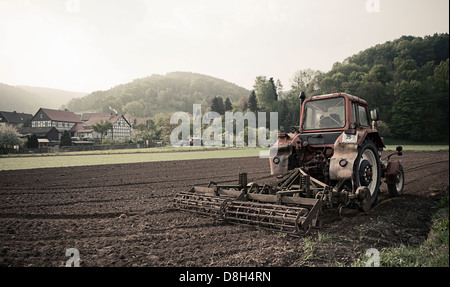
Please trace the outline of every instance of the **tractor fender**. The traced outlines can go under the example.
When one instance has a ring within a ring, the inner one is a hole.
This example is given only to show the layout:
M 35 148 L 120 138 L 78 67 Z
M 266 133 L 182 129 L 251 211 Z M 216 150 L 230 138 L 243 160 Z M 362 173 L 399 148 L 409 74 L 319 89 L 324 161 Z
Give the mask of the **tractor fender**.
M 364 141 L 367 137 L 368 138 L 373 141 L 378 149 L 381 150 L 385 147 L 383 139 L 379 134 L 377 130 L 369 129 L 364 129 L 366 130 L 359 131 L 358 134 L 358 144 L 361 145 Z
M 387 184 L 391 184 L 396 183 L 397 173 L 401 165 L 400 161 L 396 160 L 392 161 L 390 161 L 387 163 L 386 172 L 386 182 Z
M 353 174 L 353 169 L 354 163 L 358 155 L 358 144 L 361 131 L 356 132 L 358 133 L 352 134 L 347 134 L 344 132 L 338 137 L 334 144 L 334 150 L 333 155 L 330 159 L 329 175 L 331 180 L 341 180 L 351 178 Z
M 373 141 L 378 149 L 381 150 L 384 146 L 383 141 L 376 130 L 365 129 L 363 130 L 359 130 L 353 133 L 349 133 L 345 131 L 338 137 L 334 144 L 334 151 L 333 155 L 330 159 L 329 175 L 331 180 L 341 180 L 351 178 L 353 174 L 353 169 L 354 163 L 358 155 L 358 147 L 360 147 L 367 138 Z
M 271 176 L 272 175 L 279 175 L 283 174 L 287 172 L 289 168 L 289 157 L 291 156 L 292 152 L 292 147 L 290 143 L 286 144 L 282 145 L 282 144 L 278 145 L 278 143 L 271 147 L 270 151 L 271 157 L 269 157 L 270 161 Z

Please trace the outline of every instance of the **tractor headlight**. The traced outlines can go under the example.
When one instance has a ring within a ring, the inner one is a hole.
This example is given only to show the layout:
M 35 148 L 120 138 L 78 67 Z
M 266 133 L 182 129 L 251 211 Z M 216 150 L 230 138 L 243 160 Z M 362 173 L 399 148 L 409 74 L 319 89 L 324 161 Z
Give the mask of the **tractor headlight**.
M 273 160 L 274 165 L 275 164 L 279 164 L 280 160 L 279 157 L 274 157 Z

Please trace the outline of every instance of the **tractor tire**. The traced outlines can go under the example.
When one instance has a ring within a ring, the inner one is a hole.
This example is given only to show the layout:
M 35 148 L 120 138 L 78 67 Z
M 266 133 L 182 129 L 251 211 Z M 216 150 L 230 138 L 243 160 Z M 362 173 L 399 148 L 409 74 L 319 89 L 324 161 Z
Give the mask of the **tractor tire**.
M 358 149 L 358 155 L 355 161 L 354 166 L 353 173 L 353 177 L 355 185 L 354 190 L 362 186 L 366 186 L 369 190 L 371 195 L 371 206 L 373 206 L 377 200 L 380 186 L 381 182 L 381 162 L 377 147 L 371 140 L 366 139 Z
M 396 181 L 397 182 L 388 184 L 388 188 L 389 194 L 391 197 L 394 197 L 402 195 L 405 181 L 404 170 L 402 166 L 400 165 L 396 175 Z

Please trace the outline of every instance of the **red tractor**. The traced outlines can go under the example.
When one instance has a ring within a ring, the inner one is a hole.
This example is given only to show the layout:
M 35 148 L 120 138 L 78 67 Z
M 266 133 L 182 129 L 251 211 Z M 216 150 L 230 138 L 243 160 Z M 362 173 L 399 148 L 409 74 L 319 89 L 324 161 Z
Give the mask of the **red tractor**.
M 391 196 L 398 196 L 402 194 L 404 185 L 404 171 L 399 160 L 390 160 L 393 155 L 401 155 L 402 148 L 397 146 L 397 152 L 390 154 L 382 161 L 381 154 L 385 145 L 376 128 L 376 123 L 379 118 L 378 108 L 369 113 L 367 102 L 360 98 L 347 94 L 339 93 L 317 96 L 307 99 L 303 92 L 300 97 L 301 106 L 300 126 L 292 127 L 290 133 L 279 133 L 277 142 L 270 150 L 270 161 L 271 173 L 276 176 L 277 182 L 271 185 L 265 184 L 247 183 L 247 173 L 239 174 L 239 181 L 237 185 L 219 185 L 213 182 L 207 187 L 192 187 L 189 191 L 177 193 L 174 200 L 174 207 L 185 210 L 216 217 L 227 222 L 251 225 L 292 234 L 309 231 L 312 226 L 319 227 L 318 214 L 322 206 L 338 207 L 340 213 L 343 207 L 357 208 L 367 212 L 377 200 L 382 178 L 384 178 Z
M 300 126 L 291 128 L 292 133 L 280 133 L 277 144 L 272 148 L 276 149 L 277 155 L 270 160 L 272 174 L 280 175 L 294 169 L 299 168 L 311 176 L 329 186 L 333 187 L 333 191 L 327 195 L 326 202 L 333 205 L 351 205 L 356 203 L 361 209 L 366 211 L 376 202 L 380 188 L 382 178 L 384 178 L 391 196 L 398 196 L 402 194 L 404 185 L 404 172 L 399 160 L 390 160 L 391 156 L 395 154 L 401 155 L 402 148 L 397 146 L 397 152 L 388 156 L 385 160 L 381 160 L 381 154 L 384 147 L 383 139 L 377 131 L 376 123 L 379 119 L 378 108 L 370 113 L 372 121 L 370 119 L 367 102 L 360 98 L 348 94 L 340 93 L 317 96 L 307 99 L 303 92 L 300 97 L 301 107 Z M 369 194 L 365 194 L 368 190 Z

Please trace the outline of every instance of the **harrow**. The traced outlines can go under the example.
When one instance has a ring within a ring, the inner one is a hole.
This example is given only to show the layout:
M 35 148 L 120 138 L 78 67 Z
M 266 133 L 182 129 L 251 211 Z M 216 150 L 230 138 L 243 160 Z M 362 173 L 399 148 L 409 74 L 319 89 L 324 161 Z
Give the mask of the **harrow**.
M 213 217 L 231 223 L 244 224 L 286 233 L 296 235 L 303 233 L 308 233 L 312 226 L 319 227 L 318 214 L 323 202 L 322 197 L 330 187 L 316 180 L 312 181 L 310 176 L 302 173 L 301 169 L 296 169 L 277 181 L 276 185 L 259 185 L 255 183 L 247 184 L 247 173 L 239 173 L 239 180 L 237 185 L 220 185 L 212 182 L 206 187 L 193 186 L 189 191 L 176 194 L 174 201 L 175 208 Z M 307 194 L 316 198 L 303 197 Z

